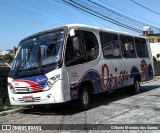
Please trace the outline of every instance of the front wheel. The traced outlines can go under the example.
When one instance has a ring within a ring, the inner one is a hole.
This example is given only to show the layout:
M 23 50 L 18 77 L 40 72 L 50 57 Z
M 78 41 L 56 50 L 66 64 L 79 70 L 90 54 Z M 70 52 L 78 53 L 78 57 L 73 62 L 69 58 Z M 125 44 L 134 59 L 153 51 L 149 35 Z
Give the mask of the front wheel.
M 81 110 L 87 110 L 89 108 L 90 102 L 90 95 L 89 90 L 85 87 L 83 87 L 80 91 L 79 103 L 78 106 L 79 106 Z

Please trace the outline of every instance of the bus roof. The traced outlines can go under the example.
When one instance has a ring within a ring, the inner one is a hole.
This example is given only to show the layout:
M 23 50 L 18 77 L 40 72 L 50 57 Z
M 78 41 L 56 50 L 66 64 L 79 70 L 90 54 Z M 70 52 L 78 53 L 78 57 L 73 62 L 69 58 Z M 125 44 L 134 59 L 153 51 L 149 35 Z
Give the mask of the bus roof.
M 81 28 L 85 28 L 99 31 L 103 31 L 108 32 L 115 33 L 123 35 L 127 35 L 135 37 L 139 37 L 143 38 L 148 39 L 147 37 L 133 34 L 126 32 L 114 30 L 105 28 L 101 28 L 94 26 L 87 25 L 83 24 L 69 24 L 67 25 L 63 25 L 69 27 L 70 28 L 75 27 L 79 28 L 77 27 Z
M 136 35 L 126 32 L 118 31 L 104 28 L 100 28 L 95 26 L 93 26 L 82 24 L 66 24 L 68 25 L 64 25 L 51 28 L 47 29 L 37 33 L 31 35 L 26 37 L 25 38 L 21 40 L 21 42 L 27 40 L 27 39 L 36 37 L 36 36 L 44 34 L 52 31 L 53 30 L 58 29 L 64 27 L 68 27 L 69 29 L 74 28 L 83 28 L 93 30 L 99 31 L 103 31 L 108 32 L 115 33 L 123 35 L 127 35 L 135 37 L 139 37 L 142 38 L 147 39 L 147 37 Z

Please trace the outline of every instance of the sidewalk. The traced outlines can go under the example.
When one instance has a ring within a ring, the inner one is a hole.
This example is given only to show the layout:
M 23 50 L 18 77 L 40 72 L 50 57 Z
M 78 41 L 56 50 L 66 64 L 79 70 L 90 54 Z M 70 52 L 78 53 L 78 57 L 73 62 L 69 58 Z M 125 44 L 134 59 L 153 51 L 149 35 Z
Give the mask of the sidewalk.
M 142 84 L 149 83 L 155 81 L 160 80 L 160 76 L 156 76 L 151 80 L 143 82 L 140 83 Z

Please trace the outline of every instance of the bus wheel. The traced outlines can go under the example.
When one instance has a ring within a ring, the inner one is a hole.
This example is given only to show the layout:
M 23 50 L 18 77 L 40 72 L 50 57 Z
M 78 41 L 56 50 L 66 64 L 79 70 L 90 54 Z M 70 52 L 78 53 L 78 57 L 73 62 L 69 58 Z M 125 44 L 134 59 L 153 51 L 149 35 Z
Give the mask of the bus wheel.
M 135 79 L 134 83 L 131 87 L 130 90 L 131 88 L 131 94 L 138 94 L 140 90 L 140 85 L 139 80 Z
M 90 95 L 89 90 L 85 87 L 83 87 L 80 92 L 79 102 L 78 106 L 79 106 L 81 110 L 87 110 L 89 108 L 90 100 Z

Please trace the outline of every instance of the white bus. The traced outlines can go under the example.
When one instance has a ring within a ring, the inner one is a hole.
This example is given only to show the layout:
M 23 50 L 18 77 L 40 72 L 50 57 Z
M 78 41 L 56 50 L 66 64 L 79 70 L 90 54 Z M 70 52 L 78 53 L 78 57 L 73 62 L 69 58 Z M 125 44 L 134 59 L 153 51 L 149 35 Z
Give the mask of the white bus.
M 72 100 L 78 99 L 80 108 L 84 110 L 88 109 L 90 101 L 90 95 L 112 90 L 124 87 L 128 87 L 129 91 L 136 94 L 140 88 L 140 82 L 149 80 L 154 77 L 154 72 L 151 52 L 148 39 L 146 37 L 138 36 L 126 33 L 79 24 L 71 24 L 43 31 L 25 38 L 19 43 L 17 52 L 12 64 L 12 67 L 9 73 L 8 82 L 8 92 L 11 105 L 34 105 L 61 103 Z

